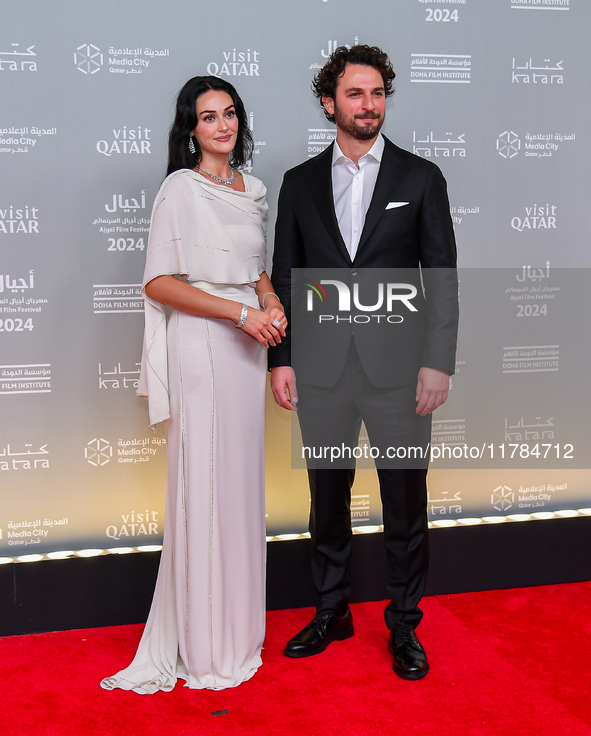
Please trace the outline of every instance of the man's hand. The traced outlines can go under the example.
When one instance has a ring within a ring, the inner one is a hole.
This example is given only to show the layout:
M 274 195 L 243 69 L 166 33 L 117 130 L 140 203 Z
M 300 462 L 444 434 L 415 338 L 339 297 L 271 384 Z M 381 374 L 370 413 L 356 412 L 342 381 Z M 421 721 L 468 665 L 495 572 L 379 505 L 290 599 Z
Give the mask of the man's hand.
M 449 387 L 449 374 L 446 370 L 424 367 L 419 370 L 416 395 L 417 407 L 415 412 L 423 416 L 432 412 L 446 401 L 448 397 Z
M 285 409 L 297 411 L 297 393 L 295 375 L 291 367 L 287 366 L 272 367 L 271 374 L 271 386 L 274 397 L 277 404 Z

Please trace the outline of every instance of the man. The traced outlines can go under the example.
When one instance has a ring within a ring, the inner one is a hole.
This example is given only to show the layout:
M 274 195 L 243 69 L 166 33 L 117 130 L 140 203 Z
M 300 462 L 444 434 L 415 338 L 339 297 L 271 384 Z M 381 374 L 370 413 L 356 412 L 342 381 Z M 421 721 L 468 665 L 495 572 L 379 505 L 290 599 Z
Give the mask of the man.
M 395 146 L 380 134 L 394 74 L 386 54 L 376 47 L 338 47 L 314 80 L 314 90 L 329 120 L 336 123 L 337 141 L 316 157 L 287 172 L 280 192 L 272 282 L 288 313 L 291 306 L 291 268 L 338 269 L 350 279 L 373 269 L 421 269 L 425 286 L 425 317 L 405 351 L 399 366 L 384 358 L 385 340 L 369 340 L 361 325 L 346 323 L 332 333 L 317 375 L 305 368 L 292 372 L 290 335 L 269 354 L 274 398 L 281 407 L 298 410 L 304 446 L 322 421 L 322 439 L 355 446 L 362 418 L 373 446 L 428 445 L 431 413 L 447 399 L 450 374 L 454 372 L 457 323 L 456 252 L 445 181 L 438 167 Z M 395 673 L 406 679 L 419 679 L 426 675 L 430 665 L 414 630 L 423 616 L 418 606 L 424 590 L 427 568 L 426 461 L 412 466 L 392 466 L 380 460 L 376 461 L 382 498 L 387 565 L 386 591 L 392 600 L 384 611 Z M 355 469 L 344 464 L 328 467 L 308 465 L 311 499 L 312 572 L 319 599 L 315 619 L 286 644 L 285 655 L 302 658 L 324 651 L 331 642 L 353 636 L 347 571 L 351 542 L 350 495 Z M 442 287 L 429 269 L 453 275 L 452 287 Z

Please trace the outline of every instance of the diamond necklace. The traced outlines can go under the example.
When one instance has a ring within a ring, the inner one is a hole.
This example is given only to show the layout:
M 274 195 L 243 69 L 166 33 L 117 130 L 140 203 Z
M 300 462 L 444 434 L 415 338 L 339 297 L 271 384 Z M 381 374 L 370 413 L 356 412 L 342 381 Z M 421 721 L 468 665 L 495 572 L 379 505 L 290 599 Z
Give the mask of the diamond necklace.
M 223 178 L 215 175 L 209 172 L 198 165 L 195 167 L 209 176 L 214 180 L 226 186 L 230 186 L 235 180 L 235 172 L 232 170 L 230 178 Z

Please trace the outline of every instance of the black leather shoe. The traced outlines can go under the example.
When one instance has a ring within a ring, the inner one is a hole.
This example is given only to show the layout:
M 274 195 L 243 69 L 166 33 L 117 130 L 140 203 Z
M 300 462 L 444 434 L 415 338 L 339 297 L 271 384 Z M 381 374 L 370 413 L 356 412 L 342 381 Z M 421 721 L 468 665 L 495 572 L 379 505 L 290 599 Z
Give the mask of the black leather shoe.
M 348 607 L 346 612 L 341 618 L 332 610 L 320 611 L 311 622 L 287 643 L 284 653 L 287 657 L 300 658 L 311 656 L 323 652 L 331 642 L 338 640 L 344 640 L 353 636 L 354 630 L 351 611 Z
M 393 671 L 403 679 L 416 680 L 423 678 L 429 672 L 429 665 L 427 656 L 412 627 L 405 624 L 399 623 L 391 632 L 391 636 L 388 642 L 388 648 L 393 656 Z

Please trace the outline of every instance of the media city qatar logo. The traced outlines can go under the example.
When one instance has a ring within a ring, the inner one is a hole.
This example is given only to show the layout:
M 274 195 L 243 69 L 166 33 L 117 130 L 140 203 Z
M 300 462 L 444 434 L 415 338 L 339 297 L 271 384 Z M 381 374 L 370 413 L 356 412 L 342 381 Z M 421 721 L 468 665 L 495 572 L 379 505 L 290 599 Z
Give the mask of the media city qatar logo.
M 523 151 L 525 157 L 541 158 L 546 157 L 551 157 L 557 154 L 560 147 L 563 143 L 575 142 L 577 135 L 573 132 L 568 133 L 556 132 L 546 132 L 534 133 L 528 132 L 523 136 L 524 140 Z M 496 148 L 497 147 L 498 154 L 507 159 L 515 157 L 522 149 L 520 136 L 514 131 L 506 131 L 497 138 Z
M 21 127 L 12 126 L 0 129 L 0 153 L 27 153 L 34 150 L 40 139 L 40 136 L 44 136 L 48 135 L 52 136 L 57 135 L 57 127 L 43 128 L 39 128 L 35 126 L 23 126 Z
M 513 131 L 507 130 L 500 134 L 497 139 L 496 146 L 498 154 L 506 159 L 510 159 L 518 155 L 521 148 L 521 141 L 518 135 Z
M 78 70 L 85 75 L 92 75 L 100 71 L 103 64 L 103 55 L 99 48 L 92 44 L 83 44 L 76 48 L 74 55 L 74 62 Z
M 515 499 L 513 490 L 507 486 L 503 485 L 493 489 L 491 496 L 491 503 L 496 510 L 501 511 L 506 511 L 512 507 Z
M 85 458 L 89 464 L 97 467 L 106 465 L 111 460 L 113 452 L 111 444 L 106 440 L 102 438 L 95 438 L 86 444 L 85 451 Z
M 388 283 L 385 290 L 383 282 L 379 284 L 376 304 L 365 305 L 360 302 L 359 283 L 353 283 L 353 306 L 361 312 L 374 312 L 382 308 L 385 302 L 387 312 L 392 312 L 395 303 L 400 302 L 411 312 L 419 311 L 410 301 L 417 296 L 417 288 L 411 284 L 403 283 Z M 341 281 L 332 279 L 321 279 L 319 283 L 308 278 L 303 278 L 304 284 L 307 288 L 306 297 L 306 308 L 308 312 L 314 311 L 314 294 L 318 297 L 321 303 L 328 303 L 329 298 L 323 286 L 334 286 L 337 290 L 339 312 L 351 312 L 351 291 L 348 285 Z M 319 323 L 335 321 L 363 324 L 367 324 L 373 319 L 379 323 L 383 318 L 390 323 L 400 323 L 404 321 L 403 315 L 389 314 L 359 314 L 346 316 L 326 314 L 319 314 Z

